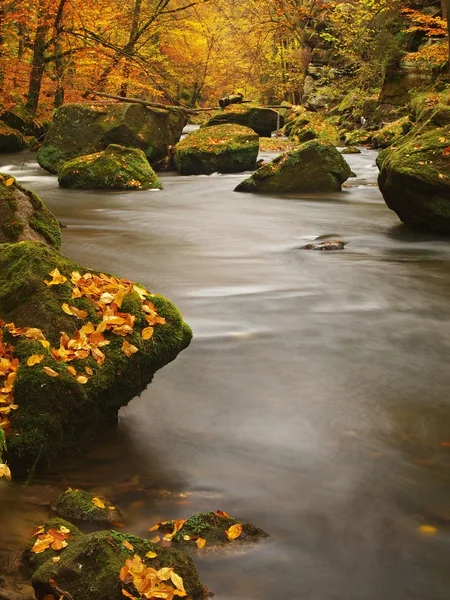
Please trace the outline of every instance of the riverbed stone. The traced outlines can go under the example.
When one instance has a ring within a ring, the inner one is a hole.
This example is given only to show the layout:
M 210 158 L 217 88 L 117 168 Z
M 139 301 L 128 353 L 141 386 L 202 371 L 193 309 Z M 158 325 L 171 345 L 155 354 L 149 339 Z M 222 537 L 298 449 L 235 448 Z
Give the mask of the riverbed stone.
M 186 553 L 175 549 L 165 548 L 139 537 L 112 530 L 81 535 L 72 541 L 68 540 L 68 546 L 59 554 L 60 561 L 54 562 L 51 558 L 42 564 L 33 574 L 32 583 L 37 600 L 42 600 L 49 594 L 58 594 L 58 590 L 64 590 L 66 596 L 78 600 L 124 600 L 123 589 L 131 597 L 142 597 L 134 585 L 133 577 L 127 577 L 122 570 L 128 561 L 157 570 L 168 568 L 167 580 L 162 583 L 176 588 L 175 580 L 179 585 L 179 580 L 171 578 L 170 571 L 174 572 L 181 580 L 187 596 L 193 600 L 200 600 L 206 597 L 208 590 L 203 586 L 192 558 Z
M 114 524 L 123 520 L 123 516 L 119 508 L 102 495 L 89 492 L 83 490 L 70 488 L 61 494 L 56 500 L 53 509 L 57 514 L 65 519 Z
M 59 187 L 86 189 L 111 189 L 134 190 L 162 189 L 162 185 L 150 165 L 143 151 L 138 149 L 126 147 L 111 143 L 105 150 L 101 152 L 75 158 L 64 163 L 61 167 L 58 174 Z
M 301 145 L 297 148 L 279 156 L 270 163 L 257 170 L 253 175 L 242 182 L 236 187 L 235 191 L 262 193 L 307 192 L 326 191 L 339 191 L 346 180 L 353 175 L 348 164 L 337 149 L 331 144 L 325 144 L 316 140 L 312 140 Z
M 251 128 L 233 124 L 220 125 L 202 128 L 193 132 L 187 136 L 176 145 L 174 158 L 177 169 L 181 175 L 189 175 L 210 174 L 216 172 L 225 173 L 255 170 L 259 147 L 259 137 Z
M 169 147 L 177 142 L 180 138 L 182 130 L 187 121 L 186 113 L 177 109 L 157 109 L 130 103 L 89 103 L 87 104 L 67 104 L 56 110 L 53 122 L 39 151 L 37 158 L 41 167 L 52 173 L 57 173 L 64 162 L 76 157 L 92 154 L 105 150 L 111 143 L 143 150 L 151 165 L 167 157 Z
M 2 417 L 10 420 L 2 425 L 7 432 L 7 452 L 3 455 L 15 476 L 52 464 L 68 455 L 81 452 L 96 440 L 100 431 L 116 424 L 118 410 L 146 388 L 156 371 L 175 358 L 190 342 L 192 333 L 173 304 L 163 297 L 148 291 L 138 284 L 81 267 L 49 246 L 34 242 L 0 245 L 0 316 L 4 343 L 11 349 L 15 378 L 12 392 L 16 410 L 8 410 L 13 398 L 8 397 Z M 28 362 L 31 356 L 40 358 L 38 363 Z M 114 320 L 104 329 L 110 316 Z M 0 377 L 3 386 L 7 379 Z
M 356 146 L 348 146 L 350 147 L 346 147 L 341 150 L 341 154 L 360 154 L 361 152 L 361 150 Z
M 424 110 L 416 124 L 407 135 L 400 139 L 397 143 L 382 151 L 377 158 L 377 163 L 380 169 L 378 183 L 386 203 L 399 216 L 400 220 L 413 229 L 435 232 L 450 235 L 450 107 L 438 105 Z
M 284 122 L 284 117 L 280 115 L 278 119 L 278 114 L 274 109 L 255 107 L 247 107 L 243 105 L 238 106 L 234 105 L 233 107 L 225 110 L 213 116 L 203 127 L 208 127 L 225 124 L 235 124 L 250 128 L 261 137 L 271 137 L 272 132 L 283 126 Z
M 30 539 L 25 549 L 22 554 L 22 562 L 28 571 L 33 572 L 49 560 L 57 559 L 65 550 L 66 546 L 57 550 L 49 546 L 43 550 L 39 549 L 39 552 L 35 552 L 36 549 L 35 544 L 40 540 L 39 536 L 44 537 L 49 531 L 55 531 L 59 533 L 65 532 L 60 537 L 66 537 L 67 545 L 82 535 L 81 531 L 73 524 L 62 518 L 56 517 L 47 521 L 42 527 L 38 527 L 35 533 Z
M 10 243 L 26 241 L 38 241 L 52 246 L 59 249 L 61 244 L 61 238 L 60 225 L 55 217 L 36 194 L 19 185 L 15 179 L 8 174 L 0 173 L 0 243 Z
M 329 143 L 337 143 L 340 137 L 339 131 L 334 124 L 329 122 L 322 114 L 308 111 L 302 107 L 296 107 L 295 111 L 287 121 L 284 127 L 284 130 L 289 139 L 299 143 L 303 143 L 312 140 L 317 139 L 322 142 Z
M 315 241 L 307 244 L 302 248 L 307 250 L 324 251 L 330 251 L 343 250 L 345 247 L 345 242 L 338 240 L 322 240 L 320 241 Z
M 0 120 L 0 153 L 4 153 L 17 152 L 21 150 L 25 146 L 25 142 L 24 138 L 20 132 L 10 127 L 6 124 Z

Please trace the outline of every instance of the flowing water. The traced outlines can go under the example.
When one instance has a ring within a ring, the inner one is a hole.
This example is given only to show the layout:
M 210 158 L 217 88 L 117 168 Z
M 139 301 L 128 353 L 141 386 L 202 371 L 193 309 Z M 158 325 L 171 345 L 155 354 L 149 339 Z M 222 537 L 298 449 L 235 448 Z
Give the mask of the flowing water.
M 54 177 L 38 169 L 33 153 L 3 156 L 3 170 L 40 195 L 63 224 L 63 252 L 77 263 L 139 281 L 175 302 L 196 334 L 190 347 L 157 374 L 148 389 L 120 412 L 119 429 L 101 439 L 91 452 L 26 485 L 0 483 L 0 565 L 7 568 L 32 528 L 46 519 L 51 501 L 69 485 L 104 493 L 126 510 L 126 530 L 141 535 L 159 519 L 183 518 L 199 511 L 222 509 L 271 533 L 271 541 L 247 552 L 195 557 L 203 580 L 219 600 L 381 600 L 448 600 L 450 585 L 450 457 L 449 280 L 450 244 L 442 238 L 409 233 L 386 207 L 376 185 L 375 152 L 367 150 L 347 158 L 357 176 L 339 193 L 286 198 L 233 193 L 244 174 L 189 177 L 162 175 L 164 191 L 122 193 L 61 190 Z M 344 252 L 313 252 L 298 248 L 324 234 L 346 241 Z

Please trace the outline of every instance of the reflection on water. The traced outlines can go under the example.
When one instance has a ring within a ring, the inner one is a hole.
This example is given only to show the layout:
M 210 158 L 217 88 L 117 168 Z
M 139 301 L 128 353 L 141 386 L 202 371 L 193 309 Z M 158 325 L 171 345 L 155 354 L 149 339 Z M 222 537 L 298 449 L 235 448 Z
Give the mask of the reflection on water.
M 219 508 L 268 530 L 273 540 L 248 554 L 199 559 L 200 574 L 219 600 L 292 598 L 296 600 L 447 600 L 450 578 L 447 562 L 450 536 L 450 416 L 448 390 L 450 386 L 448 308 L 450 247 L 445 239 L 408 233 L 386 207 L 376 186 L 375 152 L 365 151 L 360 155 L 346 156 L 357 176 L 341 194 L 313 195 L 301 198 L 257 196 L 232 192 L 244 175 L 197 177 L 162 176 L 165 189 L 157 194 L 144 192 L 112 193 L 59 190 L 55 178 L 39 170 L 32 155 L 6 156 L 3 169 L 39 193 L 64 225 L 62 250 L 76 262 L 137 280 L 177 303 L 196 335 L 191 346 L 158 374 L 148 389 L 121 411 L 118 430 L 104 437 L 87 456 L 73 458 L 68 464 L 26 487 L 1 485 L 0 560 L 5 566 L 33 526 L 45 520 L 54 497 L 68 486 L 88 488 L 103 493 L 125 509 L 127 530 L 143 536 L 155 521 Z M 297 248 L 319 236 L 332 234 L 348 243 L 342 253 L 303 252 Z M 437 527 L 436 535 L 424 535 L 418 528 L 425 523 Z

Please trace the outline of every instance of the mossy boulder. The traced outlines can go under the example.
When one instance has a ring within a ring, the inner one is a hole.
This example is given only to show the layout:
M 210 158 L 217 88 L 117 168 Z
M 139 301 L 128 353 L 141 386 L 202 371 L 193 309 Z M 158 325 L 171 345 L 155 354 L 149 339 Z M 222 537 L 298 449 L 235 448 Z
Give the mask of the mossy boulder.
M 55 562 L 52 556 L 40 565 L 32 574 L 32 583 L 37 600 L 43 600 L 46 595 L 59 593 L 64 589 L 64 595 L 75 600 L 122 600 L 124 596 L 122 590 L 127 591 L 130 596 L 141 597 L 133 582 L 120 574 L 127 560 L 136 560 L 145 568 L 149 567 L 156 570 L 168 568 L 181 578 L 188 597 L 194 600 L 202 600 L 207 594 L 206 589 L 202 584 L 193 560 L 187 553 L 159 546 L 145 539 L 111 530 L 80 535 L 68 540 L 67 547 L 58 553 L 59 560 Z M 174 586 L 169 575 L 165 584 Z
M 79 157 L 66 162 L 61 167 L 58 174 L 59 187 L 87 189 L 116 189 L 131 190 L 162 189 L 161 184 L 142 150 L 124 147 L 116 144 L 110 144 L 107 149 L 101 152 Z
M 113 524 L 122 521 L 122 515 L 120 510 L 116 507 L 104 496 L 88 492 L 78 489 L 68 489 L 59 496 L 55 502 L 53 509 L 58 515 L 66 519 Z
M 177 109 L 153 109 L 138 104 L 124 103 L 111 104 L 99 103 L 67 104 L 56 110 L 54 120 L 48 132 L 43 145 L 39 150 L 37 159 L 41 167 L 52 173 L 57 173 L 64 162 L 76 157 L 83 156 L 103 151 L 112 143 L 143 150 L 151 165 L 164 158 L 168 153 L 169 146 L 173 145 L 179 140 L 183 128 L 187 121 L 185 113 Z
M 410 131 L 413 125 L 409 117 L 403 117 L 393 122 L 387 124 L 378 131 L 373 134 L 372 141 L 372 146 L 375 148 L 379 148 L 383 149 L 388 147 L 393 144 L 397 143 L 399 139 Z
M 49 520 L 42 527 L 38 528 L 36 533 L 30 539 L 22 555 L 22 562 L 28 571 L 33 572 L 47 561 L 51 561 L 65 551 L 65 548 L 82 534 L 80 530 L 73 524 L 61 518 L 56 517 Z M 43 545 L 39 552 L 34 552 L 33 549 L 39 540 L 39 534 L 43 537 L 47 534 L 49 530 L 55 530 L 59 532 L 68 530 L 66 536 L 67 546 L 55 551 L 50 545 L 42 551 Z
M 344 137 L 346 146 L 366 145 L 370 145 L 372 143 L 372 139 L 373 133 L 364 129 L 356 129 L 345 133 Z
M 8 174 L 0 173 L 0 243 L 12 243 L 24 241 L 38 241 L 52 246 L 59 250 L 61 243 L 61 237 L 60 226 L 56 218 L 48 209 L 37 195 L 21 186 Z
M 11 470 L 17 475 L 49 464 L 66 455 L 81 451 L 96 440 L 99 431 L 117 423 L 117 411 L 146 388 L 156 371 L 175 358 L 190 342 L 192 334 L 174 305 L 161 296 L 149 292 L 137 284 L 81 268 L 52 248 L 39 243 L 0 244 L 0 316 L 7 324 L 2 327 L 4 343 L 13 347 L 13 356 L 18 362 L 13 390 L 15 404 L 19 407 L 9 414 L 6 457 Z M 122 324 L 115 333 L 109 326 L 104 331 L 105 310 Z M 31 366 L 27 364 L 30 356 L 40 356 L 40 362 Z M 62 276 L 52 285 L 55 267 Z M 29 334 L 28 327 L 42 330 L 40 335 Z M 83 291 L 76 282 L 77 273 L 82 275 Z M 97 296 L 103 289 L 107 295 Z M 74 348 L 82 350 L 74 355 Z
M 179 528 L 180 521 L 165 521 L 157 525 L 161 536 L 171 536 L 171 543 L 177 547 L 190 551 L 207 550 L 211 548 L 236 546 L 260 541 L 269 537 L 265 531 L 249 523 L 244 523 L 230 516 L 222 511 L 198 513 L 189 518 Z M 240 527 L 233 538 L 231 527 L 236 529 L 235 525 Z M 172 536 L 175 527 L 176 533 Z M 199 544 L 198 539 L 204 542 Z
M 339 132 L 336 126 L 327 121 L 321 114 L 316 113 L 299 108 L 285 124 L 284 130 L 289 139 L 299 143 L 303 143 L 312 140 L 317 139 L 323 142 L 330 143 L 337 143 L 339 139 Z
M 242 182 L 236 187 L 235 191 L 262 193 L 305 192 L 328 191 L 337 191 L 341 189 L 341 185 L 352 175 L 351 169 L 338 150 L 331 144 L 325 144 L 315 140 L 305 143 L 297 148 L 279 156 L 270 163 L 257 170 L 253 175 Z
M 341 154 L 360 154 L 361 152 L 361 150 L 356 146 L 348 146 L 350 147 L 346 147 L 341 150 Z
M 4 122 L 0 121 L 0 153 L 18 152 L 25 146 L 25 142 L 24 138 L 20 132 L 8 126 Z
M 25 136 L 32 136 L 36 138 L 42 137 L 45 133 L 47 128 L 46 125 L 37 120 L 33 116 L 28 114 L 23 109 L 17 108 L 13 110 L 7 110 L 0 114 L 0 120 L 13 129 L 18 131 Z
M 377 160 L 380 171 L 378 180 L 379 186 L 388 207 L 395 211 L 402 222 L 414 229 L 450 234 L 450 107 L 439 105 L 423 111 L 417 123 L 408 134 L 379 154 Z
M 234 105 L 233 106 L 213 116 L 210 120 L 205 123 L 204 127 L 208 127 L 225 124 L 235 124 L 250 128 L 262 137 L 271 137 L 272 132 L 283 126 L 284 122 L 283 116 L 279 116 L 275 110 L 266 108 L 238 106 Z
M 239 125 L 227 124 L 202 128 L 193 132 L 187 136 L 176 145 L 174 158 L 177 169 L 181 175 L 187 175 L 210 174 L 214 172 L 229 173 L 255 169 L 259 146 L 259 137 L 253 130 Z

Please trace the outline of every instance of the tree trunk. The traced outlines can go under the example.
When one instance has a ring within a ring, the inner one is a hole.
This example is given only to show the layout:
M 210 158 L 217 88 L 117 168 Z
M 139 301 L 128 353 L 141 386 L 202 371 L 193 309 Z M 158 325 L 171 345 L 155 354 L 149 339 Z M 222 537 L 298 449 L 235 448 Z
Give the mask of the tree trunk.
M 48 24 L 39 25 L 37 29 L 34 43 L 32 65 L 26 103 L 25 107 L 28 112 L 35 114 L 38 106 L 39 98 L 45 66 L 45 57 L 46 41 L 49 28 Z

